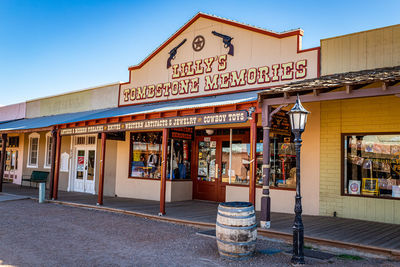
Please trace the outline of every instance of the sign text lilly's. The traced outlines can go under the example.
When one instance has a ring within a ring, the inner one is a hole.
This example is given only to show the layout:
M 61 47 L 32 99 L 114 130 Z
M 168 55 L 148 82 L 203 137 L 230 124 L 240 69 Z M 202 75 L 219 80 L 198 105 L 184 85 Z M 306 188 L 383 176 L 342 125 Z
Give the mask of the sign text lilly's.
M 216 23 L 203 17 L 189 24 L 185 31 L 174 37 L 163 49 L 159 49 L 146 60 L 144 64 L 130 69 L 130 82 L 120 85 L 119 104 L 121 106 L 212 95 L 233 93 L 267 88 L 303 79 L 314 78 L 318 76 L 319 49 L 300 50 L 302 33 L 299 31 L 277 37 L 267 33 L 263 34 L 231 25 L 226 25 L 221 22 Z M 229 55 L 220 38 L 210 34 L 214 30 L 233 37 L 232 43 L 235 48 L 234 56 Z M 184 39 L 188 40 L 179 48 L 170 68 L 165 67 L 168 57 L 168 52 Z M 201 51 L 193 50 L 192 42 L 199 36 L 203 37 L 205 41 L 204 47 Z
M 307 60 L 303 59 L 296 62 L 290 62 L 268 66 L 256 67 L 237 71 L 225 72 L 228 62 L 228 54 L 219 56 L 207 58 L 203 60 L 199 60 L 173 65 L 172 81 L 163 83 L 153 84 L 124 89 L 123 94 L 123 101 L 126 103 L 138 102 L 151 99 L 155 101 L 162 98 L 173 96 L 186 96 L 191 95 L 196 96 L 201 90 L 205 92 L 214 93 L 218 93 L 222 90 L 249 85 L 252 86 L 256 85 L 263 86 L 279 81 L 291 81 L 305 78 L 307 74 Z M 204 86 L 200 89 L 200 76 L 203 80 Z M 207 74 L 213 72 L 216 68 L 219 73 L 213 74 Z

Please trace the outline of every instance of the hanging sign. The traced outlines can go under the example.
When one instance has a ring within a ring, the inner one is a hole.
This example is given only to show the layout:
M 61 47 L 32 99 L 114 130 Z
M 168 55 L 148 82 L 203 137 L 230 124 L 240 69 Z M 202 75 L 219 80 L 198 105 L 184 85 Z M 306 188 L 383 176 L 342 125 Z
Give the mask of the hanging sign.
M 208 125 L 228 124 L 235 123 L 242 123 L 248 121 L 248 112 L 244 110 L 238 111 L 219 113 L 205 114 L 176 117 L 155 119 L 120 123 L 116 123 L 104 125 L 80 127 L 74 128 L 61 129 L 60 134 L 63 135 L 88 134 L 102 132 L 112 132 L 136 130 L 158 129 L 169 128 L 173 128 L 190 127 Z
M 290 136 L 291 134 L 290 124 L 289 119 L 285 111 L 279 111 L 272 116 L 271 127 L 271 132 L 282 135 Z
M 192 127 L 183 127 L 181 128 L 174 128 L 170 130 L 170 138 L 173 139 L 193 140 L 194 136 L 194 128 Z

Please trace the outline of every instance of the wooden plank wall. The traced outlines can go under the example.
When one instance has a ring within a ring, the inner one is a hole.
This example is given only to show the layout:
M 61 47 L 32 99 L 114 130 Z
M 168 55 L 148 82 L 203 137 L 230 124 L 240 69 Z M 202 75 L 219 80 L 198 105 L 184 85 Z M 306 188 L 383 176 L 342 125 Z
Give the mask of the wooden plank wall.
M 321 75 L 327 75 L 337 73 L 370 69 L 396 66 L 400 65 L 400 24 L 391 26 L 362 32 L 321 40 Z

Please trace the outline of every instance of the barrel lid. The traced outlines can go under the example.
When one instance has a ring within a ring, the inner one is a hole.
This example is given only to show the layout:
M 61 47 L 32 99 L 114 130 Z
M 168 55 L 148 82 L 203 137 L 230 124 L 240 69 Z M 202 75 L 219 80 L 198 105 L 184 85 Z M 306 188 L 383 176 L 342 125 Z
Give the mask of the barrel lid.
M 249 207 L 252 206 L 252 203 L 248 202 L 243 202 L 235 201 L 233 202 L 226 202 L 220 203 L 220 206 L 228 207 L 239 208 Z

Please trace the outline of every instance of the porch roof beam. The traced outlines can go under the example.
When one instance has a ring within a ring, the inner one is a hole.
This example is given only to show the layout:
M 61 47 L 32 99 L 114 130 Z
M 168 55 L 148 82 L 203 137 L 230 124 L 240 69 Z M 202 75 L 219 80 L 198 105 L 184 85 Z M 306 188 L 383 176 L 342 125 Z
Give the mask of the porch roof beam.
M 350 99 L 354 98 L 373 97 L 381 96 L 394 95 L 400 94 L 400 85 L 393 86 L 388 86 L 386 90 L 383 91 L 381 85 L 380 87 L 368 88 L 366 89 L 352 90 L 350 94 L 346 91 L 342 91 L 322 93 L 316 96 L 314 94 L 306 95 L 302 95 L 301 100 L 303 102 L 313 102 L 335 100 Z M 296 99 L 296 96 L 292 96 L 288 98 L 283 97 L 277 98 L 263 98 L 263 105 L 275 105 L 288 104 L 295 103 Z

